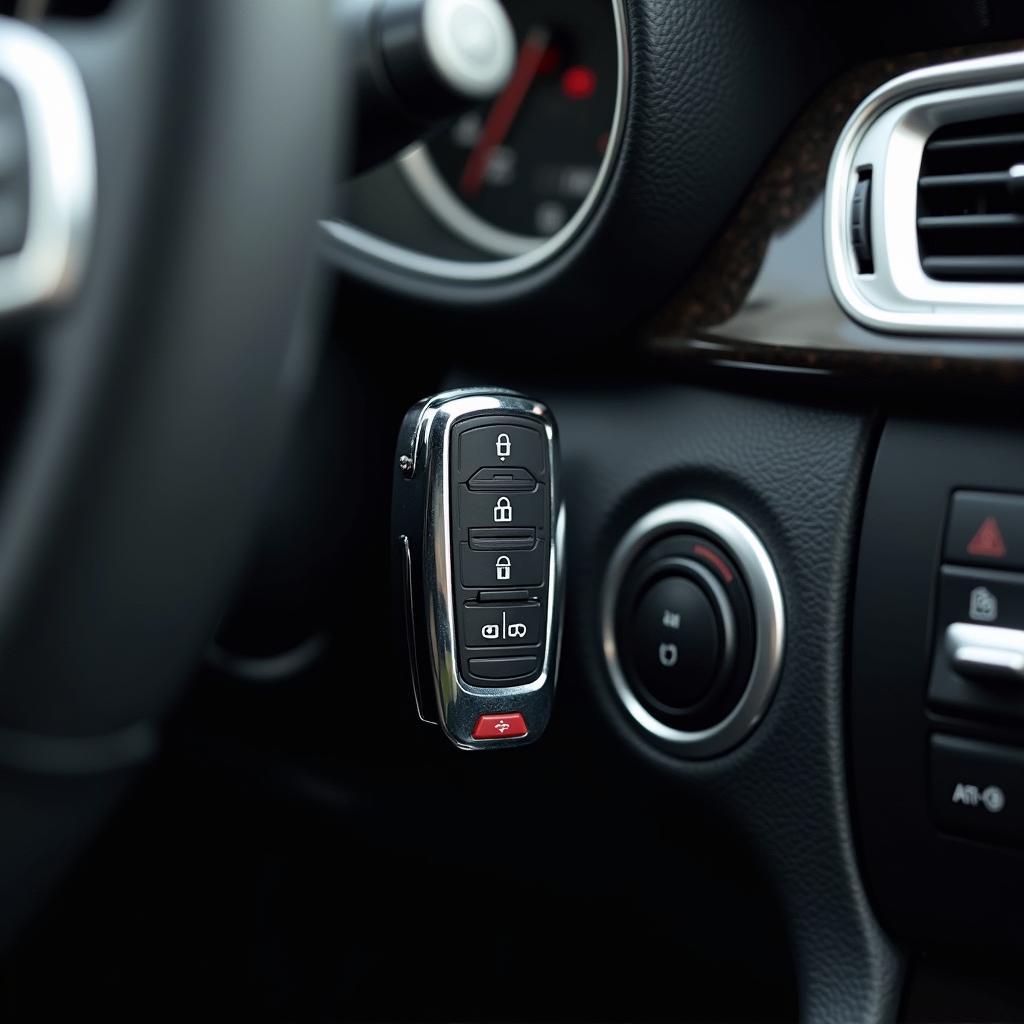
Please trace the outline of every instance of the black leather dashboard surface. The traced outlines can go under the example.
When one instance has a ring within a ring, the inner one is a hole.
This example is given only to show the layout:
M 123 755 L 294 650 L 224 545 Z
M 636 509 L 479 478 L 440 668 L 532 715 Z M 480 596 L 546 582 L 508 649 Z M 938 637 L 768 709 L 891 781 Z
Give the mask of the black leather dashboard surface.
M 670 390 L 621 390 L 577 395 L 536 390 L 556 410 L 561 433 L 567 513 L 568 604 L 558 715 L 583 716 L 596 704 L 619 737 L 641 760 L 678 783 L 678 815 L 698 805 L 730 820 L 777 887 L 794 953 L 801 1017 L 809 1022 L 892 1019 L 896 1012 L 901 971 L 897 954 L 873 916 L 857 869 L 844 770 L 843 639 L 848 618 L 858 518 L 873 446 L 873 416 L 861 410 L 827 411 L 790 402 L 680 387 Z M 732 508 L 760 534 L 776 565 L 786 601 L 787 639 L 782 677 L 775 698 L 759 728 L 737 749 L 712 761 L 679 761 L 653 750 L 617 705 L 607 677 L 600 640 L 599 597 L 604 567 L 615 543 L 632 522 L 654 506 L 680 498 L 704 498 Z M 741 925 L 743 907 L 722 908 Z

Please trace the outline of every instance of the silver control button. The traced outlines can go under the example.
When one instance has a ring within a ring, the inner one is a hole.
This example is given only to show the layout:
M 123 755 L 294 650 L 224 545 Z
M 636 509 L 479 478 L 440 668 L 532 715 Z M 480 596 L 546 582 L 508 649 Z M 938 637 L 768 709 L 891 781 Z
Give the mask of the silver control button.
M 1012 682 L 1024 682 L 1024 630 L 1020 630 L 958 622 L 948 626 L 946 633 L 946 648 L 953 668 L 963 676 L 1005 680 Z
M 741 743 L 763 718 L 777 686 L 783 657 L 785 629 L 782 591 L 773 563 L 759 538 L 736 514 L 721 506 L 696 499 L 665 504 L 642 517 L 625 535 L 612 555 L 602 588 L 601 613 L 603 647 L 613 691 L 628 715 L 659 745 L 681 757 L 704 758 L 719 755 Z M 618 647 L 617 616 L 620 593 L 627 574 L 643 551 L 661 538 L 694 530 L 711 538 L 736 561 L 749 594 L 753 615 L 753 661 L 740 698 L 722 720 L 708 727 L 690 731 L 673 727 L 652 714 L 638 698 Z

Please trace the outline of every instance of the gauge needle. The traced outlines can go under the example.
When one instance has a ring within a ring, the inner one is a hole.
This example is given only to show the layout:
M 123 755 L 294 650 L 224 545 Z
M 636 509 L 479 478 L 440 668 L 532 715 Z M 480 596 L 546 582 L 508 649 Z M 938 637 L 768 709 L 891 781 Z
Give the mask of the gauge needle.
M 507 86 L 495 102 L 483 126 L 481 134 L 468 159 L 459 182 L 459 191 L 468 198 L 475 197 L 481 188 L 491 154 L 505 139 L 537 73 L 546 52 L 551 33 L 544 26 L 535 26 L 528 31 L 522 42 L 513 74 Z

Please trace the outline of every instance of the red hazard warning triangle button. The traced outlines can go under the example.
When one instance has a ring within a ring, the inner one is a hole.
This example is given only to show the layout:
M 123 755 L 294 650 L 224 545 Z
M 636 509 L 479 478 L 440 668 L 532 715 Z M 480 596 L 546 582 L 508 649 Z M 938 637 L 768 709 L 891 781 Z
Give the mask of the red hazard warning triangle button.
M 965 491 L 960 491 L 953 494 L 945 546 L 945 561 L 952 563 L 986 565 L 1007 569 L 1024 569 L 1024 496 Z
M 980 557 L 1001 559 L 1006 556 L 1007 551 L 998 522 L 995 516 L 987 516 L 966 548 L 969 555 Z

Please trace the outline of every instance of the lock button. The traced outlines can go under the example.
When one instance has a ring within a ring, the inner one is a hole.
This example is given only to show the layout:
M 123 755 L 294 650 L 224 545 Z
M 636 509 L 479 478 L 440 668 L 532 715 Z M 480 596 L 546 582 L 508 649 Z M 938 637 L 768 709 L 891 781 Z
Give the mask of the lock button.
M 456 531 L 489 527 L 520 527 L 544 530 L 546 525 L 546 514 L 547 488 L 541 485 L 528 492 L 487 492 L 473 491 L 464 485 L 460 487 L 456 525 Z
M 463 587 L 485 589 L 497 586 L 530 587 L 540 586 L 544 583 L 548 551 L 546 543 L 538 543 L 530 550 L 473 550 L 468 543 L 462 543 L 460 554 L 460 562 Z

